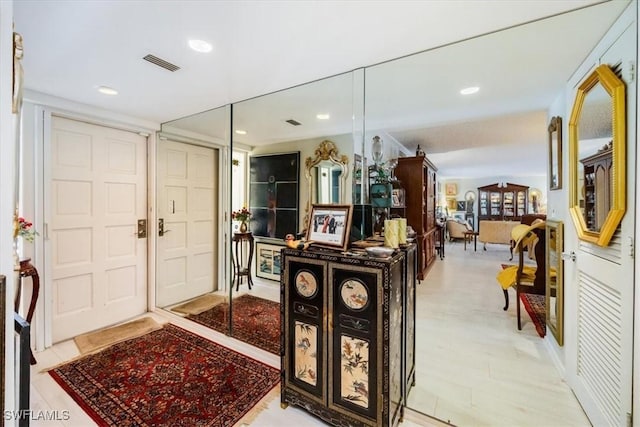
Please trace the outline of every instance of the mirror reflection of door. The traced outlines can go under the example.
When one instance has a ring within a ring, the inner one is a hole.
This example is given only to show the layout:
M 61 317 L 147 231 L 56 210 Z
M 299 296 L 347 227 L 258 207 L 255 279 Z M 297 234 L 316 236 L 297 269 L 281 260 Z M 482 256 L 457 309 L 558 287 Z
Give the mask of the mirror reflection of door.
M 217 178 L 218 150 L 212 148 L 173 141 L 164 140 L 159 143 L 158 154 L 157 181 L 158 196 L 157 201 L 157 215 L 163 226 L 157 241 L 157 306 L 165 307 L 188 301 L 200 296 L 217 291 L 218 285 L 217 250 L 218 232 L 217 227 L 219 210 L 217 201 L 218 183 Z
M 328 161 L 323 161 L 315 167 L 315 181 L 317 182 L 316 197 L 317 203 L 324 204 L 339 203 L 340 197 L 340 176 L 342 173 L 342 169 Z
M 225 299 L 231 265 L 224 263 L 227 237 L 225 227 L 224 206 L 228 206 L 231 198 L 221 183 L 228 182 L 220 174 L 234 172 L 233 165 L 227 169 L 226 148 L 229 131 L 229 106 L 207 111 L 164 123 L 158 142 L 156 169 L 157 229 L 156 238 L 156 305 L 172 313 L 200 323 L 202 319 L 215 319 L 215 330 L 225 333 L 229 331 L 229 308 Z M 243 158 L 239 156 L 237 164 L 241 166 Z

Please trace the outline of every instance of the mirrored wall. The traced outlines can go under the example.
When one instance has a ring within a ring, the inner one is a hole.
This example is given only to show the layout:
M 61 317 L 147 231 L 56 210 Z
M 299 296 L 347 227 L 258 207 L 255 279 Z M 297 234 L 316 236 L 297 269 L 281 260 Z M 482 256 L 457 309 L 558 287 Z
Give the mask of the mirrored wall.
M 200 323 L 207 323 L 217 330 L 227 334 L 230 316 L 227 279 L 231 268 L 227 246 L 219 244 L 227 239 L 225 212 L 228 212 L 230 192 L 228 188 L 230 179 L 229 152 L 230 105 L 168 122 L 163 124 L 157 145 L 156 160 L 156 306 L 164 308 L 173 313 Z
M 285 245 L 284 237 L 289 234 L 296 236 L 309 226 L 309 202 L 323 200 L 339 203 L 351 203 L 351 187 L 346 182 L 354 154 L 354 73 L 339 75 L 237 103 L 232 105 L 232 136 L 234 153 L 246 153 L 246 192 L 243 206 L 233 206 L 233 212 L 245 207 L 251 212 L 246 232 L 241 232 L 236 214 L 231 250 L 235 274 L 228 292 L 232 305 L 232 335 L 241 338 L 258 347 L 279 355 L 280 331 L 280 251 Z M 237 180 L 231 183 L 232 192 L 236 193 L 244 190 Z
M 438 180 L 492 164 L 480 164 L 481 152 L 494 152 L 493 162 L 503 161 L 500 153 L 528 151 L 530 142 L 521 140 L 517 125 L 540 127 L 541 149 L 546 150 L 548 109 L 563 92 L 566 81 L 624 7 L 610 2 L 406 57 L 280 91 L 164 124 L 158 155 L 158 218 L 165 221 L 157 239 L 157 305 L 171 309 L 209 295 L 191 318 L 205 325 L 210 317 L 212 327 L 274 354 L 279 354 L 280 251 L 286 234 L 296 234 L 313 225 L 306 214 L 310 201 L 327 200 L 358 204 L 368 202 L 366 171 L 378 155 L 373 137 L 382 138 L 381 161 L 394 163 L 398 157 L 413 156 L 421 149 L 439 170 Z M 429 305 L 417 298 L 417 381 L 407 403 L 411 408 L 463 426 L 470 414 L 460 409 L 435 404 L 443 397 L 430 385 L 439 381 L 437 368 L 449 354 L 433 351 L 444 348 L 432 332 L 448 328 L 428 318 Z M 491 147 L 475 147 L 474 138 L 489 127 L 503 129 Z M 185 213 L 183 204 L 191 191 L 196 212 Z M 548 81 L 558 86 L 554 94 L 542 93 L 538 88 Z M 474 96 L 462 96 L 460 89 L 481 85 L 481 90 Z M 337 163 L 323 157 L 329 142 L 335 149 Z M 183 178 L 191 163 L 195 170 L 194 184 Z M 521 79 L 531 67 L 535 67 L 535 79 Z M 563 58 L 574 64 L 570 69 L 557 66 Z M 562 41 L 554 37 L 558 29 L 568 29 Z M 461 158 L 476 154 L 478 161 L 461 163 Z

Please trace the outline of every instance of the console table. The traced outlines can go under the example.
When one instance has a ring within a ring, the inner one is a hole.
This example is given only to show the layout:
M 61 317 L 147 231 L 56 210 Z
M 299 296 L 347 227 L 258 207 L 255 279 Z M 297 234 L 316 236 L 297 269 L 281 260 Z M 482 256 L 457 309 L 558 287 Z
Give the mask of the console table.
M 234 243 L 233 272 L 234 273 L 232 285 L 236 283 L 236 290 L 238 292 L 240 284 L 244 283 L 244 278 L 247 278 L 248 287 L 250 290 L 253 284 L 251 273 L 251 265 L 253 257 L 254 245 L 254 239 L 251 232 L 245 232 L 243 233 L 234 233 L 232 239 Z
M 17 287 L 17 292 L 14 304 L 14 310 L 17 314 L 20 307 L 23 279 L 30 276 L 32 280 L 32 292 L 30 302 L 25 320 L 30 324 L 32 320 L 39 294 L 40 283 L 39 279 L 39 275 L 36 268 L 30 263 L 31 259 L 28 258 L 20 261 L 19 275 L 20 281 Z M 31 365 L 35 365 L 37 363 L 32 351 L 31 350 L 30 360 Z

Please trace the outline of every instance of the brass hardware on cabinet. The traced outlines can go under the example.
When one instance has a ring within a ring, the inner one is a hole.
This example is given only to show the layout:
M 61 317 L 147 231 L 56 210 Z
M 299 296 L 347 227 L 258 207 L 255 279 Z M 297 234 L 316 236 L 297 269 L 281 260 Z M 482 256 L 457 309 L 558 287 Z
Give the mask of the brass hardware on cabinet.
M 145 219 L 139 219 L 137 222 L 137 236 L 139 239 L 142 238 L 146 238 L 147 236 L 147 220 Z

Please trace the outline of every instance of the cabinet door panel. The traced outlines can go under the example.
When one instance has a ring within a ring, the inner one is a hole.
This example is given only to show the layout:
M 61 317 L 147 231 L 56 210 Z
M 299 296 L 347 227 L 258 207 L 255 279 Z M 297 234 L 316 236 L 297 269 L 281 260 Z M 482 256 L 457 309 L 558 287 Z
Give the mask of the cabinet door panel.
M 321 261 L 294 257 L 287 257 L 285 261 L 284 305 L 287 312 L 285 330 L 287 336 L 285 350 L 287 363 L 285 367 L 285 381 L 308 395 L 317 398 L 321 403 L 326 403 L 326 373 L 323 362 L 326 357 L 326 337 L 324 331 L 324 320 L 326 309 L 324 302 L 326 269 L 326 264 Z
M 378 291 L 382 278 L 379 270 L 364 267 L 329 264 L 329 312 L 333 314 L 328 330 L 331 389 L 329 400 L 330 407 L 342 407 L 353 413 L 358 413 L 375 420 L 378 407 L 378 359 L 369 355 L 376 354 L 378 343 L 378 314 L 379 310 Z

